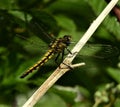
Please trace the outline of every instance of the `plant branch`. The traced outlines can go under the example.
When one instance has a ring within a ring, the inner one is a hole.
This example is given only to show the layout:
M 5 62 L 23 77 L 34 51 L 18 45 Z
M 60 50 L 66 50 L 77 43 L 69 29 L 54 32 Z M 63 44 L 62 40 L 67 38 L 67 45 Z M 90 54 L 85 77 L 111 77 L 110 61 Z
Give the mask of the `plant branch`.
M 65 65 L 69 65 L 73 67 L 76 67 L 86 65 L 83 63 L 76 65 L 78 66 L 74 65 L 71 65 L 71 63 L 78 53 L 86 43 L 98 27 L 102 22 L 104 19 L 109 13 L 118 1 L 119 0 L 111 0 L 111 1 L 102 12 L 97 18 L 97 19 L 93 21 L 93 22 L 86 32 L 83 36 L 75 46 L 72 50 L 71 53 L 72 51 L 73 55 L 69 54 L 68 55 L 63 62 L 63 63 L 60 64 L 60 68 L 59 66 L 50 76 L 38 89 L 28 100 L 23 106 L 24 107 L 33 107 L 37 102 L 47 91 L 58 79 L 68 71 L 70 70 L 70 67 L 69 67 Z M 64 63 L 66 64 L 63 64 Z M 61 69 L 62 68 L 64 69 Z

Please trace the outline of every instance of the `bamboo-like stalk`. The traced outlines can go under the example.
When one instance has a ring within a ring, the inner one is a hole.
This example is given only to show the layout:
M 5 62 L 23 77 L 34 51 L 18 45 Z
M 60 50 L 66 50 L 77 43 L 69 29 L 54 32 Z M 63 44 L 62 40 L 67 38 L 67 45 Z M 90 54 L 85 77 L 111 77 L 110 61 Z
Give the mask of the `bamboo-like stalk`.
M 60 66 L 62 67 L 60 68 L 59 66 L 50 76 L 36 91 L 26 102 L 23 106 L 24 107 L 33 107 L 37 102 L 47 91 L 58 79 L 68 71 L 69 71 L 69 68 L 65 65 L 65 64 L 70 65 L 70 66 L 74 68 L 74 67 L 83 66 L 84 64 L 85 63 L 76 64 L 78 65 L 74 64 L 76 65 L 71 65 L 71 63 L 78 53 L 86 43 L 92 35 L 96 30 L 98 27 L 109 13 L 118 1 L 119 0 L 111 0 L 111 1 L 101 13 L 93 22 L 86 32 L 83 36 L 75 46 L 72 50 L 71 52 L 75 54 L 74 55 L 68 54 L 68 55 L 63 62 Z M 67 68 L 65 69 L 60 69 L 62 68 Z M 65 63 L 64 65 L 63 63 L 64 63 Z

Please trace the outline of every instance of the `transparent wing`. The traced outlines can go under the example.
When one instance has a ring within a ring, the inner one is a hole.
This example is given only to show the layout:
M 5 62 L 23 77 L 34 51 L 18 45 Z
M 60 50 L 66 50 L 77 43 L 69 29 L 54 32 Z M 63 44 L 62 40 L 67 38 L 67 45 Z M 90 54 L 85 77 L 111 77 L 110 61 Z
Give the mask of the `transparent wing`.
M 80 55 L 89 56 L 97 58 L 102 59 L 110 58 L 118 55 L 119 53 L 119 52 L 118 48 L 111 45 L 105 44 L 86 44 L 80 52 L 79 56 Z
M 117 48 L 114 46 L 106 44 L 86 44 L 80 52 L 77 57 L 83 58 L 81 57 L 85 56 L 83 57 L 88 57 L 102 59 L 109 59 L 118 55 L 119 55 L 119 51 L 118 48 Z M 38 54 L 42 53 L 42 54 L 46 53 L 49 49 L 49 44 L 48 44 L 39 38 L 40 37 L 34 36 L 32 36 L 28 38 L 23 37 L 23 39 L 21 39 L 21 43 L 26 51 L 30 52 L 31 53 L 38 53 Z
M 40 54 L 44 54 L 49 48 L 47 43 L 42 40 L 38 37 L 36 36 L 26 37 L 21 35 L 17 35 L 16 37 L 16 41 L 21 41 L 18 43 L 20 43 L 24 50 L 32 54 L 38 54 L 36 53 Z
M 118 61 L 119 52 L 118 48 L 115 47 L 110 45 L 104 44 L 105 45 L 101 44 L 88 44 L 84 46 L 84 47 L 77 56 L 74 60 L 73 64 L 74 63 L 76 63 L 85 62 L 85 66 L 78 68 L 77 71 L 83 71 L 83 76 L 85 72 L 89 74 L 87 75 L 95 76 L 93 75 L 99 72 L 100 73 L 105 72 L 105 69 L 112 66 L 113 67 L 115 67 L 117 65 Z

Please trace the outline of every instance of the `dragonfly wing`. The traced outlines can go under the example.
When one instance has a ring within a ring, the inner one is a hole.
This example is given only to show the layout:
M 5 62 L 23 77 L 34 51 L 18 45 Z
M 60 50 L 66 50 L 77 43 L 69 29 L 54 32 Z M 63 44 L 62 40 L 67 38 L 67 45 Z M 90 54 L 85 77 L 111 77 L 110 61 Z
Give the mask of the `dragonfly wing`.
M 44 30 L 38 23 L 31 21 L 28 26 L 29 26 L 29 29 L 37 36 L 41 38 L 39 39 L 41 39 L 49 44 L 53 39 L 49 34 L 45 31 Z
M 85 45 L 83 49 L 81 51 L 79 55 L 82 55 L 94 57 L 104 59 L 110 58 L 118 55 L 119 53 L 119 52 L 118 48 L 111 45 L 103 44 L 88 44 L 86 45 Z
M 15 39 L 17 40 L 15 41 L 20 41 L 20 45 L 22 46 L 24 50 L 32 54 L 39 54 L 40 55 L 46 53 L 46 52 L 48 49 L 48 44 L 39 38 L 40 37 L 34 36 L 26 37 L 22 35 L 18 36 L 17 35 Z M 42 48 L 42 52 L 41 50 Z

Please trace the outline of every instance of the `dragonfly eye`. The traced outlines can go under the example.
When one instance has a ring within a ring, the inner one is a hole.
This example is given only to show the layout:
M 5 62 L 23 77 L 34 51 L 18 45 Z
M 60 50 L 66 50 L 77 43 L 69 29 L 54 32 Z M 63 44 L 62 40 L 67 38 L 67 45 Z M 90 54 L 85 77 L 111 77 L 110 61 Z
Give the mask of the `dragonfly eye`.
M 71 41 L 71 36 L 69 35 L 65 35 L 64 38 L 65 40 L 70 41 Z
M 71 36 L 69 35 L 65 35 L 64 38 L 64 43 L 68 46 L 71 42 Z

